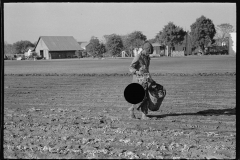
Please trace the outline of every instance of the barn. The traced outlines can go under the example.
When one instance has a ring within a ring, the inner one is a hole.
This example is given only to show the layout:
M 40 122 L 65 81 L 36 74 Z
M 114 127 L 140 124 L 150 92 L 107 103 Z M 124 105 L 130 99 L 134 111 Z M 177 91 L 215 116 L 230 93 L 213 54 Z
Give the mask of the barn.
M 83 50 L 76 40 L 72 37 L 74 36 L 40 36 L 34 49 L 35 52 L 40 56 L 46 59 L 53 59 L 70 58 L 74 56 L 76 51 L 78 50 L 83 51 Z

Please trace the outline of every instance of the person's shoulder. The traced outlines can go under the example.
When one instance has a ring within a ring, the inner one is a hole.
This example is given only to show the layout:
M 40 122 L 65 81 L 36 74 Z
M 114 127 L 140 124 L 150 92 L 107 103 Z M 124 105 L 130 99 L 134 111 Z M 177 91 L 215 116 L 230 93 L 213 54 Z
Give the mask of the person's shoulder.
M 140 53 L 137 53 L 135 57 L 140 58 L 142 56 L 142 52 L 138 52 Z

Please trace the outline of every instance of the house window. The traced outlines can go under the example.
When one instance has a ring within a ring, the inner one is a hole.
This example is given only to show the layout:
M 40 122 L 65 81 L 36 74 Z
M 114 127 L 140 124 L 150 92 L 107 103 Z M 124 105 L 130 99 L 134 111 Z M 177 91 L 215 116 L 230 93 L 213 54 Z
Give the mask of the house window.
M 43 57 L 43 50 L 40 50 L 40 56 Z

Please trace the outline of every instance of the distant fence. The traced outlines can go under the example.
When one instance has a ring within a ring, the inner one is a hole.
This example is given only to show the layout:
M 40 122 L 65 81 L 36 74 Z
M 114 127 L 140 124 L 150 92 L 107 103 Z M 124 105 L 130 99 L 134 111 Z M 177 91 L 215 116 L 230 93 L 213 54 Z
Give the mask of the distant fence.
M 184 53 L 184 51 L 172 51 L 172 55 L 173 57 L 180 56 L 185 56 Z

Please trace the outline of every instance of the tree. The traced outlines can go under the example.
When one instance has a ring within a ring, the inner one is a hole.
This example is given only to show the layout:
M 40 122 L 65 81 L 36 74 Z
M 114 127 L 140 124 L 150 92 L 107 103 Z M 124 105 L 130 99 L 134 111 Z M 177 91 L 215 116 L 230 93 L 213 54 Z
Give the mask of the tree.
M 107 52 L 106 51 L 106 48 L 104 44 L 102 43 L 100 43 L 97 48 L 97 51 L 96 56 L 99 57 L 103 57 L 103 53 Z
M 83 58 L 84 57 L 87 57 L 88 55 L 86 50 L 85 49 L 82 53 Z
M 79 50 L 77 50 L 76 52 L 75 50 L 75 54 L 79 59 L 82 58 L 82 52 Z
M 104 55 L 102 54 L 106 52 L 106 49 L 104 45 L 104 44 L 99 42 L 98 38 L 97 38 L 93 36 L 92 35 L 92 39 L 91 37 L 89 48 L 88 46 L 87 50 L 90 54 L 91 56 L 95 58 L 96 57 L 101 57 Z
M 12 44 L 8 44 L 5 40 L 4 42 L 4 54 L 7 55 L 12 55 L 12 56 L 16 53 L 15 49 Z
M 35 46 L 36 46 L 38 41 L 36 41 L 32 44 Z
M 222 44 L 224 41 L 227 45 L 228 43 L 229 33 L 234 32 L 233 26 L 227 23 L 222 23 L 224 24 L 217 25 L 216 29 L 216 33 L 214 38 L 220 42 Z
M 162 36 L 163 34 L 162 33 L 164 32 L 160 31 L 159 30 L 159 34 L 158 32 L 156 36 L 155 35 L 156 42 L 159 42 L 161 44 L 165 44 L 165 42 Z
M 128 46 L 128 48 L 138 48 L 142 46 L 144 42 L 145 40 L 146 42 L 147 37 L 144 35 L 143 35 L 141 31 L 135 31 L 127 35 L 127 39 L 126 42 Z
M 156 41 L 156 39 L 154 38 L 146 40 L 151 43 L 155 43 Z
M 202 50 L 203 54 L 205 51 L 205 47 L 209 46 L 215 42 L 216 41 L 212 38 L 215 36 L 216 32 L 215 27 L 212 21 L 204 16 L 202 16 L 196 20 L 196 22 L 191 25 L 191 30 L 190 34 L 192 38 L 192 42 L 193 48 L 198 48 L 198 47 Z
M 127 40 L 128 36 L 126 35 L 122 35 L 119 37 L 121 37 L 123 45 L 123 50 L 128 50 L 129 49 L 128 38 Z
M 114 34 L 110 35 L 109 35 L 106 42 L 106 48 L 111 55 L 115 57 L 116 56 L 120 54 L 123 48 L 123 43 L 121 37 L 121 36 Z
M 181 44 L 183 42 L 184 38 L 184 37 L 186 34 L 187 33 L 183 30 L 184 29 L 180 27 L 175 25 L 173 22 L 169 22 L 168 24 L 164 26 L 163 30 L 159 32 L 156 36 L 158 42 L 165 44 L 171 47 L 174 47 L 175 44 Z
M 33 44 L 29 41 L 25 41 L 27 40 L 23 41 L 22 40 L 20 41 L 19 41 L 13 44 L 14 47 L 16 51 L 16 54 L 20 54 L 18 53 L 23 54 L 24 54 L 24 52 L 28 51 L 26 49 L 29 47 L 35 47 L 34 44 Z
M 121 36 L 121 37 L 123 44 L 123 50 L 128 51 L 126 52 L 132 53 L 133 49 L 136 48 L 140 48 L 143 44 L 145 40 L 146 42 L 147 37 L 144 35 L 143 35 L 141 31 L 135 31 L 131 33 L 126 35 Z
M 100 44 L 100 43 L 97 37 L 92 36 L 90 40 L 90 44 L 88 48 L 87 49 L 87 50 L 93 58 L 94 57 L 95 57 L 97 53 L 98 47 Z

